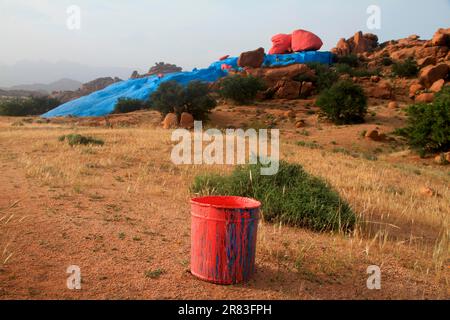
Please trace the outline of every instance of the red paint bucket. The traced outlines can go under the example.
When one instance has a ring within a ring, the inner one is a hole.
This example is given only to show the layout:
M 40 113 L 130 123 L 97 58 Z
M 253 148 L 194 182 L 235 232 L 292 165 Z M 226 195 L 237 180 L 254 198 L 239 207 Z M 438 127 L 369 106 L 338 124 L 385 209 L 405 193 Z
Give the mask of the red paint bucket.
M 252 199 L 239 197 L 232 197 L 210 196 L 212 197 L 193 198 L 191 202 L 192 223 L 191 228 L 191 271 L 193 275 L 203 280 L 217 284 L 230 285 L 248 281 L 255 271 L 255 261 L 257 233 L 259 218 L 260 202 Z

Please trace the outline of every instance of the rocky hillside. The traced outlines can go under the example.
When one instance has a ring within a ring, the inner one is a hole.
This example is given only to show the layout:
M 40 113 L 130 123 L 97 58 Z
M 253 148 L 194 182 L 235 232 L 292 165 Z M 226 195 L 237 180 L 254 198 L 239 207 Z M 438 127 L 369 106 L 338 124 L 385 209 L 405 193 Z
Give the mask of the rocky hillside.
M 115 76 L 115 78 L 109 77 L 102 77 L 104 78 L 99 78 L 84 84 L 82 84 L 81 88 L 75 91 L 57 91 L 52 93 L 52 97 L 56 98 L 63 103 L 70 101 L 89 94 L 96 91 L 103 89 L 108 86 L 117 82 L 123 81 Z
M 377 35 L 358 32 L 349 39 L 342 38 L 332 50 L 336 57 L 336 63 L 333 68 L 341 79 L 349 79 L 361 85 L 369 98 L 408 102 L 414 101 L 421 102 L 432 102 L 435 93 L 441 90 L 443 86 L 448 84 L 450 67 L 450 54 L 449 50 L 450 36 L 450 28 L 448 29 L 439 29 L 431 40 L 421 40 L 416 34 L 404 39 L 390 41 L 379 44 Z M 240 65 L 245 71 L 231 72 L 233 74 L 251 75 L 264 79 L 269 88 L 258 96 L 261 99 L 275 98 L 282 99 L 291 99 L 306 98 L 316 92 L 314 77 L 321 76 L 306 65 L 297 64 L 279 68 L 265 68 L 261 66 L 261 57 L 264 53 L 260 49 L 241 54 Z M 409 74 L 404 74 L 402 70 L 406 68 L 413 69 Z
M 341 39 L 332 51 L 339 57 L 351 55 L 356 55 L 363 66 L 372 71 L 379 71 L 380 76 L 370 78 L 370 82 L 376 82 L 376 86 L 366 84 L 369 89 L 369 95 L 376 98 L 391 99 L 402 99 L 406 97 L 421 102 L 432 102 L 434 95 L 449 81 L 448 76 L 450 69 L 450 28 L 446 29 L 439 29 L 431 40 L 421 40 L 419 36 L 413 35 L 403 39 L 390 41 L 380 44 L 376 35 L 359 32 L 349 39 Z M 416 64 L 419 70 L 418 74 L 409 79 L 395 74 L 392 67 L 398 63 L 403 63 L 408 60 Z M 368 79 L 353 79 L 364 84 Z

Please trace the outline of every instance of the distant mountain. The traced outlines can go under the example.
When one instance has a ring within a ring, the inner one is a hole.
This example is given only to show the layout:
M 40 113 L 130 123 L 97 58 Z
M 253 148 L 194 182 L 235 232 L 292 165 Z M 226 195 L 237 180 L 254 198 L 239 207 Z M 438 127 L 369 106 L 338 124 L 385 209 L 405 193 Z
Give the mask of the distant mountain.
M 78 81 L 70 79 L 60 79 L 60 80 L 47 84 L 38 83 L 34 84 L 22 85 L 16 85 L 7 89 L 10 90 L 15 90 L 36 91 L 50 93 L 57 91 L 75 91 L 81 88 L 82 83 Z
M 110 67 L 95 67 L 67 61 L 61 61 L 54 63 L 46 61 L 28 61 L 24 60 L 12 65 L 0 65 L 0 87 L 4 88 L 18 85 L 31 84 L 51 83 L 60 79 L 72 79 L 84 83 L 102 77 L 118 77 L 124 79 L 128 79 L 134 68 Z

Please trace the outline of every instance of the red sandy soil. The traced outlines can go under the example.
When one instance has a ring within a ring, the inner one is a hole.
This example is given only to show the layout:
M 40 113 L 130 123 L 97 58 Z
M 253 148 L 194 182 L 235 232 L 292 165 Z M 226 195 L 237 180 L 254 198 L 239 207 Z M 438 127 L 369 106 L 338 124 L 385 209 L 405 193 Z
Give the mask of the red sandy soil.
M 372 244 L 379 241 L 368 236 L 352 237 L 342 235 L 320 234 L 308 230 L 262 223 L 259 232 L 257 262 L 258 272 L 249 283 L 232 286 L 219 286 L 197 280 L 189 273 L 190 238 L 189 185 L 195 173 L 203 169 L 180 169 L 169 162 L 170 141 L 156 126 L 160 120 L 155 114 L 143 112 L 121 117 L 123 122 L 111 120 L 114 124 L 106 124 L 102 118 L 86 120 L 71 119 L 47 124 L 26 124 L 22 126 L 10 126 L 16 119 L 2 118 L 0 122 L 0 165 L 1 169 L 0 198 L 0 299 L 369 299 L 428 298 L 449 299 L 447 268 L 434 272 L 430 265 L 434 242 L 438 238 L 439 228 L 430 227 L 430 242 L 415 246 L 411 241 L 388 240 L 386 247 Z M 290 108 L 296 111 L 297 117 L 306 120 L 305 128 L 298 129 L 287 119 L 277 121 L 284 138 L 293 143 L 298 140 L 316 142 L 324 150 L 311 150 L 317 157 L 338 147 L 361 153 L 379 154 L 384 167 L 396 162 L 406 165 L 444 170 L 409 153 L 397 154 L 403 150 L 400 142 L 378 143 L 361 138 L 360 131 L 378 127 L 386 134 L 403 124 L 402 110 L 390 110 L 384 105 L 370 107 L 376 114 L 364 125 L 338 127 L 318 121 L 316 114 L 307 114 L 306 101 L 279 101 L 276 108 L 266 105 L 243 107 L 220 106 L 213 114 L 211 126 L 248 125 L 257 117 L 256 109 L 279 116 Z M 86 130 L 125 150 L 130 154 L 117 153 L 108 147 L 88 149 L 68 148 L 56 140 L 59 135 L 71 132 L 74 128 L 82 132 Z M 369 291 L 366 286 L 366 267 L 372 264 L 383 265 L 383 290 Z M 82 276 L 82 291 L 73 291 L 66 288 L 66 268 L 71 265 L 80 265 Z M 335 161 L 347 166 L 371 163 L 332 153 L 325 161 Z M 448 179 L 445 175 L 434 182 L 444 196 L 449 192 L 442 189 Z M 442 198 L 436 198 L 432 204 L 447 210 L 448 206 Z M 99 123 L 100 128 L 83 128 L 83 122 Z M 152 169 L 140 180 L 143 163 Z M 417 177 L 418 184 L 433 180 L 431 176 Z M 150 271 L 163 271 L 160 276 L 153 278 L 146 276 Z M 40 159 L 39 171 L 27 160 Z M 377 212 L 382 204 L 366 204 Z M 85 169 L 78 175 L 73 174 L 79 165 Z M 145 143 L 146 135 L 155 141 Z M 70 163 L 65 172 L 57 171 Z

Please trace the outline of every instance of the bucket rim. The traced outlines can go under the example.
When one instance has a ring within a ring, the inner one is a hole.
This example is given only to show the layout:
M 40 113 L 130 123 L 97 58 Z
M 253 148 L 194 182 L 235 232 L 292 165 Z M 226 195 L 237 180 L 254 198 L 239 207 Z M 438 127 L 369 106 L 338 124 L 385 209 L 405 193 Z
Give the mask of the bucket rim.
M 258 209 L 261 207 L 261 203 L 259 201 L 252 198 L 236 196 L 205 196 L 201 197 L 197 197 L 191 199 L 190 203 L 196 205 L 203 207 L 210 207 L 220 209 Z M 212 199 L 245 200 L 242 205 L 223 205 L 210 203 L 200 202 L 200 200 L 206 200 L 208 199 Z

